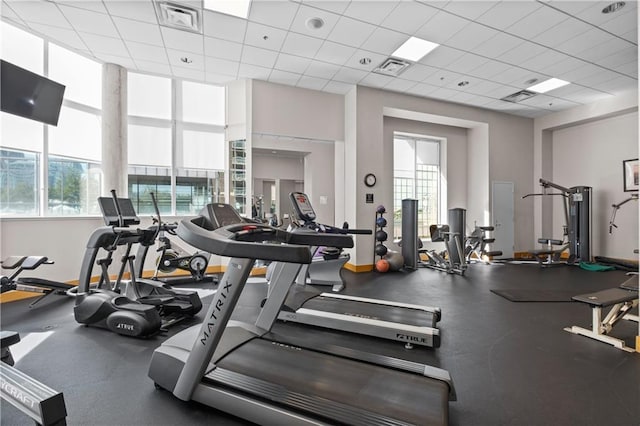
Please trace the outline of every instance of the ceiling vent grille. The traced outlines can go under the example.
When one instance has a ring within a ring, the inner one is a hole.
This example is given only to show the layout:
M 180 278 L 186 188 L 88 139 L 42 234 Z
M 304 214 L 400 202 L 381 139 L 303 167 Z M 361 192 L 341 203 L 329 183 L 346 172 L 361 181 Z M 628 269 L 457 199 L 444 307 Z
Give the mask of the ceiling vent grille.
M 526 90 L 522 90 L 522 91 L 517 92 L 501 98 L 502 101 L 512 102 L 513 103 L 517 103 L 530 98 L 536 95 L 538 93 Z
M 160 25 L 172 28 L 198 33 L 202 33 L 201 19 L 199 10 L 186 6 L 164 1 L 156 1 L 154 4 L 159 23 Z
M 393 58 L 387 58 L 383 63 L 373 70 L 373 72 L 389 76 L 397 76 L 402 73 L 405 69 L 411 65 L 411 63 L 401 59 Z

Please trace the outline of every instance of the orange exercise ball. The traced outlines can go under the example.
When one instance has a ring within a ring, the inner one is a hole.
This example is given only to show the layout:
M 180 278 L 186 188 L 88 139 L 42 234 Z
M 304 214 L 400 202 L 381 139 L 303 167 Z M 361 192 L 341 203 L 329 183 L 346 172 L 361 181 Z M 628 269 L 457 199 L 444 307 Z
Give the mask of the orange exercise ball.
M 388 271 L 390 266 L 388 261 L 385 259 L 381 259 L 376 262 L 375 267 L 378 272 L 384 273 Z

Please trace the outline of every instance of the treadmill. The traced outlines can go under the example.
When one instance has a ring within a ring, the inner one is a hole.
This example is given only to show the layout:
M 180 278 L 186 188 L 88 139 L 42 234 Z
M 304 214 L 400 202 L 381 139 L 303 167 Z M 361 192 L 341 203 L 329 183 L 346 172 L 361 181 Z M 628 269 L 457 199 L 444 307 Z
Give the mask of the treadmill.
M 307 265 L 303 265 L 296 281 L 298 285 L 292 286 L 278 316 L 280 320 L 289 321 L 403 342 L 408 349 L 416 345 L 436 348 L 440 347 L 440 332 L 436 324 L 441 318 L 441 308 L 385 300 L 359 297 L 319 291 L 315 288 L 300 283 L 300 276 L 307 273 Z M 359 234 L 371 233 L 363 230 L 338 228 L 315 222 L 316 215 L 307 195 L 300 192 L 293 192 L 289 196 L 297 217 L 303 225 L 291 232 L 307 232 L 311 230 L 318 233 Z M 310 251 L 314 252 L 316 246 L 312 246 Z
M 226 271 L 202 324 L 186 329 L 167 340 L 154 351 L 148 375 L 158 386 L 166 389 L 182 400 L 193 400 L 259 424 L 306 424 L 403 425 L 411 424 L 430 425 L 443 425 L 448 423 L 448 397 L 452 386 L 445 378 L 434 378 L 304 348 L 270 339 L 269 330 L 253 325 L 229 320 L 256 259 L 284 262 L 277 272 L 286 278 L 277 280 L 280 287 L 272 288 L 272 294 L 286 292 L 297 274 L 301 264 L 311 263 L 311 253 L 306 245 L 317 244 L 341 246 L 349 236 L 342 235 L 294 234 L 262 224 L 237 223 L 238 213 L 230 205 L 217 205 L 217 214 L 212 221 L 207 215 L 181 221 L 177 231 L 179 236 L 194 247 L 214 254 L 231 258 Z M 271 325 L 277 320 L 273 315 Z

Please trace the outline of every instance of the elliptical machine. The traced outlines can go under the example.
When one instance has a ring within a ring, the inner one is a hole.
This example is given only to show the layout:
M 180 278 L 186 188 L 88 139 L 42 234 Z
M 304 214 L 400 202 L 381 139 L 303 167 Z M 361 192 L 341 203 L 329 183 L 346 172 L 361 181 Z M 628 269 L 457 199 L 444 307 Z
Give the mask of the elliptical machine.
M 98 201 L 101 208 L 106 225 L 95 230 L 90 237 L 82 263 L 74 310 L 74 315 L 77 323 L 105 328 L 120 334 L 138 337 L 147 337 L 198 313 L 203 306 L 196 291 L 174 289 L 161 282 L 136 278 L 134 264 L 135 256 L 131 255 L 132 244 L 150 245 L 155 241 L 159 227 L 155 225 L 146 229 L 130 227 L 140 223 L 130 199 L 118 198 L 112 189 L 112 197 L 99 197 Z M 116 281 L 112 282 L 109 276 L 109 270 L 115 250 L 122 246 L 126 247 Z M 100 280 L 95 288 L 90 287 L 91 275 L 98 253 L 103 250 L 107 252 L 107 256 L 97 261 L 101 269 Z M 131 277 L 128 283 L 123 282 L 124 273 L 128 269 Z

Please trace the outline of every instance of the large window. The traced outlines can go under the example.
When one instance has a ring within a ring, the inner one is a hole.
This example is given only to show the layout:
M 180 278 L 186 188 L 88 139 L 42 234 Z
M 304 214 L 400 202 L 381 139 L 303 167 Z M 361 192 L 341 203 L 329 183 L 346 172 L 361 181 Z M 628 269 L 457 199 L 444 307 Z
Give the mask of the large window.
M 38 215 L 39 207 L 38 191 L 39 185 L 39 154 L 21 151 L 7 150 L 2 149 L 0 152 L 0 203 L 2 214 L 19 215 Z
M 395 134 L 393 147 L 394 155 L 394 236 L 401 236 L 402 204 L 403 199 L 410 198 L 418 200 L 418 234 L 420 238 L 430 238 L 429 229 L 430 225 L 439 223 L 440 187 L 440 140 L 426 137 L 418 137 Z

